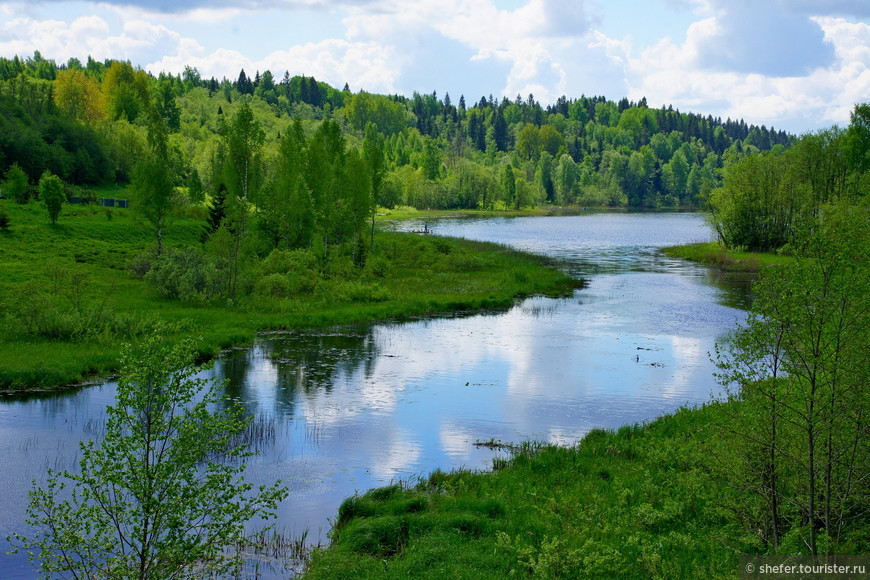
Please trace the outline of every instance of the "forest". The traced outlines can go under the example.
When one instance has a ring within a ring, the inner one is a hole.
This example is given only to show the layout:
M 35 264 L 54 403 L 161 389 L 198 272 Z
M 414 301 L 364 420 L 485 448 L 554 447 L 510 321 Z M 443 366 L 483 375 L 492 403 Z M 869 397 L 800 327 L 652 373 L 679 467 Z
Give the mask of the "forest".
M 243 69 L 236 80 L 203 79 L 195 68 L 187 67 L 182 75 L 150 75 L 127 62 L 72 59 L 61 66 L 37 53 L 27 58 L 0 59 L 0 123 L 0 168 L 17 164 L 34 184 L 47 169 L 72 186 L 130 182 L 137 153 L 145 148 L 149 110 L 156 110 L 168 130 L 176 185 L 190 188 L 194 199 L 203 192 L 216 195 L 224 179 L 221 167 L 227 152 L 221 147 L 224 122 L 246 104 L 263 131 L 255 166 L 258 190 L 274 187 L 281 171 L 278 162 L 282 140 L 298 120 L 307 139 L 326 121 L 335 122 L 348 149 L 358 149 L 371 122 L 383 149 L 382 183 L 378 183 L 375 202 L 384 208 L 403 204 L 419 208 L 518 208 L 541 204 L 652 208 L 697 207 L 720 182 L 719 171 L 725 163 L 753 152 L 787 148 L 795 138 L 782 131 L 748 125 L 741 120 L 722 120 L 667 108 L 651 109 L 643 98 L 637 104 L 624 98 L 617 102 L 598 96 L 560 99 L 544 108 L 531 95 L 499 100 L 489 96 L 467 103 L 464 94 L 454 103 L 449 94 L 380 95 L 332 87 L 311 77 L 284 75 L 279 81 L 269 70 L 249 76 Z

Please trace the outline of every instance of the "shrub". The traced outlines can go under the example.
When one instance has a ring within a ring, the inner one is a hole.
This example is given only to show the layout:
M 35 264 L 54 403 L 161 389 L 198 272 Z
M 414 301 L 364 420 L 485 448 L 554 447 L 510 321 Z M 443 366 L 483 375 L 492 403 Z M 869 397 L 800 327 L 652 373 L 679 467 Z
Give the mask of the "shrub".
M 369 259 L 367 263 L 367 269 L 373 277 L 384 278 L 388 275 L 390 268 L 390 262 L 385 258 L 381 256 L 377 256 Z
M 62 206 L 66 196 L 63 183 L 60 178 L 46 171 L 39 180 L 39 193 L 48 212 L 50 221 L 52 224 L 56 223 L 61 211 Z
M 226 292 L 226 283 L 217 268 L 207 258 L 201 250 L 194 248 L 175 249 L 171 248 L 166 250 L 152 261 L 144 278 L 161 296 L 189 301 L 207 301 L 222 295 Z
M 17 203 L 22 204 L 26 204 L 28 200 L 30 191 L 27 175 L 16 162 L 7 171 L 5 176 L 6 180 L 4 186 L 5 193 Z
M 285 298 L 291 296 L 293 292 L 293 285 L 289 278 L 285 275 L 276 273 L 274 274 L 269 274 L 258 280 L 255 284 L 254 293 L 260 296 L 279 298 Z

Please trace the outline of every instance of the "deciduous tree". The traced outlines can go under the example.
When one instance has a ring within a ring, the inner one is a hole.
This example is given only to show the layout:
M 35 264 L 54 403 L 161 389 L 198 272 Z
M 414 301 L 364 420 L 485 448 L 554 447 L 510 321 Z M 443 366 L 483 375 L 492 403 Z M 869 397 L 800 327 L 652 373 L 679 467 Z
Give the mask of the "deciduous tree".
M 148 150 L 134 167 L 132 184 L 134 193 L 133 208 L 136 213 L 144 217 L 154 227 L 158 255 L 162 254 L 165 229 L 175 201 L 174 173 L 170 159 L 167 127 L 164 120 L 156 110 L 152 109 L 149 117 L 148 134 Z
M 65 197 L 63 183 L 60 178 L 46 171 L 39 180 L 39 193 L 48 212 L 50 221 L 54 225 L 59 217 Z
M 129 349 L 123 359 L 116 403 L 109 407 L 104 441 L 82 443 L 78 473 L 50 471 L 48 485 L 31 490 L 27 521 L 39 531 L 31 537 L 17 535 L 11 539 L 39 563 L 43 577 L 98 578 L 114 579 L 203 578 L 232 572 L 240 562 L 240 555 L 230 549 L 243 538 L 246 523 L 254 517 L 268 519 L 288 492 L 279 483 L 255 489 L 244 480 L 246 449 L 233 441 L 247 426 L 239 408 L 221 411 L 214 383 L 197 375 L 203 370 L 194 364 L 193 344 L 185 342 L 171 347 L 157 336 L 147 339 L 138 350 Z
M 24 204 L 28 202 L 30 188 L 26 174 L 16 162 L 6 172 L 4 186 L 5 194 L 11 198 L 17 203 Z

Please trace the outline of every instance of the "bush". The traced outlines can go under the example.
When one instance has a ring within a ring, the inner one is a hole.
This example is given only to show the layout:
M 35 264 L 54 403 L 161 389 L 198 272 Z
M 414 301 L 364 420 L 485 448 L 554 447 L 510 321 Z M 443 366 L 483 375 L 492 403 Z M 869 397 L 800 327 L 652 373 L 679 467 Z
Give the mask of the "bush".
M 381 256 L 377 256 L 369 259 L 367 263 L 367 271 L 373 276 L 379 278 L 384 278 L 388 275 L 390 268 L 390 262 L 385 258 Z
M 226 291 L 226 282 L 216 267 L 207 258 L 201 250 L 194 248 L 179 249 L 169 248 L 151 262 L 143 278 L 162 296 L 189 301 L 207 301 L 223 295 Z M 145 267 L 139 263 L 138 268 Z
M 312 251 L 307 249 L 285 250 L 275 249 L 261 262 L 261 270 L 262 274 L 287 274 L 292 272 L 299 273 L 306 272 L 316 275 L 318 268 L 318 259 Z
M 258 280 L 255 284 L 254 293 L 260 296 L 266 297 L 283 298 L 290 297 L 293 293 L 293 285 L 288 276 L 276 273 L 274 274 L 269 274 Z
M 60 178 L 46 171 L 39 180 L 39 191 L 49 215 L 49 219 L 52 224 L 56 223 L 61 211 L 63 203 L 66 197 L 63 184 Z
M 27 175 L 16 162 L 7 171 L 5 176 L 6 180 L 4 186 L 5 193 L 17 203 L 22 204 L 26 204 L 28 200 L 30 191 Z

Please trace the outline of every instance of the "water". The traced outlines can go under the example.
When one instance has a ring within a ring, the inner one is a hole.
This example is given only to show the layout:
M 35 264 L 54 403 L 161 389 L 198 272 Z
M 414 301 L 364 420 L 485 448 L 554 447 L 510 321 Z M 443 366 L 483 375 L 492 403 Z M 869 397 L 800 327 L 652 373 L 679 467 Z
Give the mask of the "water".
M 487 468 L 498 451 L 473 445 L 477 442 L 540 440 L 563 444 L 577 442 L 589 429 L 645 421 L 684 405 L 705 402 L 716 389 L 708 356 L 716 341 L 742 320 L 748 297 L 746 281 L 724 279 L 701 266 L 667 258 L 657 250 L 664 246 L 711 239 L 702 217 L 694 214 L 594 214 L 570 217 L 450 220 L 427 222 L 437 234 L 500 242 L 559 258 L 570 273 L 589 282 L 568 299 L 530 298 L 504 312 L 264 336 L 250 349 L 232 351 L 216 363 L 214 374 L 231 380 L 227 395 L 243 402 L 255 419 L 274 428 L 274 435 L 260 442 L 261 455 L 251 460 L 247 474 L 256 484 L 281 479 L 291 488 L 290 497 L 280 506 L 278 528 L 290 535 L 309 530 L 309 539 L 324 541 L 340 501 L 354 493 L 399 480 L 413 480 L 435 469 Z M 105 406 L 114 400 L 113 382 L 71 392 L 6 399 L 0 405 L 0 535 L 22 530 L 29 482 L 43 479 L 46 468 L 76 468 L 78 440 L 101 436 Z M 0 578 L 35 578 L 23 557 L 0 555 Z M 422 223 L 398 225 L 403 229 L 422 229 Z

